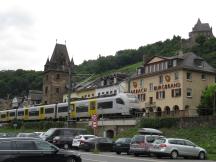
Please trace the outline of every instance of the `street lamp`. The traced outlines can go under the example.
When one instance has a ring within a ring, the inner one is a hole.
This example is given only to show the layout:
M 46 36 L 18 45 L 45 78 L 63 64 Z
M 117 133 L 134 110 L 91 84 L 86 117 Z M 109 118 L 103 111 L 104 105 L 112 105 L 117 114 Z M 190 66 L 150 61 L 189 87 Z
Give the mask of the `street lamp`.
M 103 122 L 104 118 L 103 109 L 104 108 L 100 107 L 97 109 L 101 110 L 101 124 L 103 137 L 105 137 L 104 128 L 104 123 Z
M 213 115 L 216 115 L 216 90 L 214 90 L 214 94 L 213 105 Z

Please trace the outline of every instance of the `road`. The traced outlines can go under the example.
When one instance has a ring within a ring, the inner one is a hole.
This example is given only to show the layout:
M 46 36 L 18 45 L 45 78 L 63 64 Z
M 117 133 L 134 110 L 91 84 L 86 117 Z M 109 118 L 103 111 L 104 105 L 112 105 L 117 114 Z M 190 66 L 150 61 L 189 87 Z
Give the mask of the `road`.
M 198 161 L 196 159 L 192 160 L 182 159 L 173 160 L 168 158 L 159 159 L 146 157 L 135 157 L 131 155 L 127 155 L 125 154 L 121 155 L 117 155 L 114 153 L 103 153 L 97 154 L 82 152 L 80 152 L 83 162 L 173 162 L 171 161 L 180 162 L 194 162 Z M 212 162 L 214 161 L 206 160 L 202 160 L 204 161 L 199 160 L 199 162 Z

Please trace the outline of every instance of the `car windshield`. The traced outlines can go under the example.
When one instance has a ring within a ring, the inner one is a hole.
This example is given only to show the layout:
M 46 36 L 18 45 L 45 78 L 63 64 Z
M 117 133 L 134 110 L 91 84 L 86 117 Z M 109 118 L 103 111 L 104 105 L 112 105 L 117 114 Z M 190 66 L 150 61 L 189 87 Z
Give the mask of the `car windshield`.
M 50 129 L 46 132 L 45 133 L 44 135 L 46 136 L 50 136 L 55 130 L 56 129 Z
M 140 142 L 144 141 L 145 137 L 146 136 L 135 136 L 134 138 L 133 136 L 132 142 Z

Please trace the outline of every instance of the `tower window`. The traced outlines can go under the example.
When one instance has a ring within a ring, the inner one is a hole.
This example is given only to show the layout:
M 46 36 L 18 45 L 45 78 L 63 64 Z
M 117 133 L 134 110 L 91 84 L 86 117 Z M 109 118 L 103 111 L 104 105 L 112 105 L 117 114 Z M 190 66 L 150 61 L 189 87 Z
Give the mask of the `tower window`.
M 59 93 L 59 88 L 56 88 L 56 93 Z
M 46 81 L 48 81 L 48 75 L 46 75 Z
M 57 74 L 56 77 L 56 79 L 60 79 L 60 74 Z
M 45 87 L 45 94 L 49 93 L 48 92 L 48 87 Z

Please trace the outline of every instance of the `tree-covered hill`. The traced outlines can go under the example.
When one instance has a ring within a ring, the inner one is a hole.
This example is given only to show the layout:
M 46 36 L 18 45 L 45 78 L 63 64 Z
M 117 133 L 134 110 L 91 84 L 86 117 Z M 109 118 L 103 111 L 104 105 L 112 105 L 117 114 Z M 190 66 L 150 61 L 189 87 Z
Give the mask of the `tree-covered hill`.
M 139 47 L 138 49 L 129 49 L 117 51 L 114 56 L 101 56 L 100 54 L 98 60 L 91 60 L 85 61 L 81 64 L 76 66 L 76 73 L 89 74 L 97 74 L 98 77 L 102 75 L 108 74 L 117 71 L 125 72 L 131 74 L 135 69 L 141 65 L 143 61 L 155 55 L 162 56 L 171 56 L 176 55 L 179 50 L 183 50 L 183 52 L 191 51 L 197 54 L 202 57 L 214 67 L 216 68 L 216 38 L 207 39 L 201 36 L 197 38 L 196 42 L 198 43 L 194 46 L 189 48 L 184 48 L 184 40 L 179 36 L 173 36 L 173 38 Z M 12 70 L 6 71 L 0 71 L 0 98 L 4 98 L 9 95 L 10 98 L 17 95 L 19 96 L 27 94 L 28 90 L 34 89 L 37 90 L 42 90 L 42 72 L 30 71 L 19 70 L 13 71 Z
M 11 70 L 4 71 L 0 71 L 0 98 L 4 98 L 8 97 L 11 98 L 17 95 L 20 96 L 27 95 L 28 91 L 33 89 L 34 90 L 42 90 L 42 72 L 40 71 L 27 71 L 19 69 L 15 71 Z

